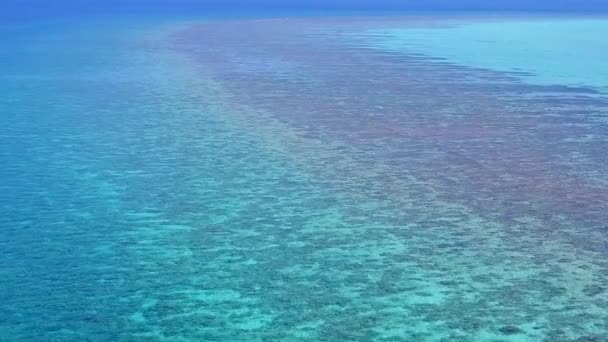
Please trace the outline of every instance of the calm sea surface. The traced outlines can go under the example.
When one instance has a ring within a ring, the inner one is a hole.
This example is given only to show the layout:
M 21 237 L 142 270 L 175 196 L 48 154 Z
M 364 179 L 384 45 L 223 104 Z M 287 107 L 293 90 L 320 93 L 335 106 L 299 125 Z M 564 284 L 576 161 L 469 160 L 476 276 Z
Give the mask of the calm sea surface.
M 607 341 L 608 331 L 608 62 L 608 19 L 577 17 L 535 17 L 480 16 L 326 17 L 212 20 L 104 17 L 4 23 L 0 32 L 0 341 Z

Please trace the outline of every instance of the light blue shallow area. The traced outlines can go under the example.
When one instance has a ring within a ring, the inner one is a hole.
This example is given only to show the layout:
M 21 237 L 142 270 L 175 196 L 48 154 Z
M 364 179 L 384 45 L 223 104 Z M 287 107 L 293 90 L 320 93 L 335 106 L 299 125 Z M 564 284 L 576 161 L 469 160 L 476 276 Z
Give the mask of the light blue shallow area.
M 376 46 L 394 51 L 414 52 L 445 59 L 450 62 L 462 65 L 506 72 L 530 73 L 523 76 L 526 81 L 542 85 L 554 85 L 585 86 L 604 90 L 608 89 L 608 59 L 605 54 L 608 49 L 608 19 L 590 18 L 521 18 L 517 19 L 481 20 L 456 23 L 451 25 L 432 25 L 428 27 L 402 28 L 394 28 L 373 31 L 382 38 L 375 41 Z

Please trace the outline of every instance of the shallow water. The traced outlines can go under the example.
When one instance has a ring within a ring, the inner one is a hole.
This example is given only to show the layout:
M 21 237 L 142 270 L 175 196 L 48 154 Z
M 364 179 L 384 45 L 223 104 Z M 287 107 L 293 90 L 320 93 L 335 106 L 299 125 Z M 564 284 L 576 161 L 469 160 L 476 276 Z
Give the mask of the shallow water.
M 59 25 L 15 27 L 3 43 L 0 108 L 2 112 L 0 187 L 1 226 L 0 243 L 0 340 L 44 340 L 373 341 L 419 340 L 432 341 L 561 341 L 603 339 L 608 335 L 607 186 L 608 103 L 594 88 L 535 84 L 484 65 L 461 66 L 416 53 L 379 49 L 373 32 L 443 21 L 436 18 L 359 18 L 278 20 L 186 21 L 132 21 L 65 22 Z
M 383 37 L 373 42 L 379 47 L 395 51 L 403 51 L 441 58 L 456 64 L 489 69 L 518 74 L 531 83 L 545 85 L 565 85 L 594 87 L 608 92 L 608 62 L 603 56 L 608 49 L 608 43 L 605 38 L 608 33 L 608 19 L 604 17 L 567 17 L 522 16 L 506 20 L 499 18 L 485 18 L 472 21 L 460 20 L 446 21 L 425 27 L 377 29 L 370 31 L 375 35 Z

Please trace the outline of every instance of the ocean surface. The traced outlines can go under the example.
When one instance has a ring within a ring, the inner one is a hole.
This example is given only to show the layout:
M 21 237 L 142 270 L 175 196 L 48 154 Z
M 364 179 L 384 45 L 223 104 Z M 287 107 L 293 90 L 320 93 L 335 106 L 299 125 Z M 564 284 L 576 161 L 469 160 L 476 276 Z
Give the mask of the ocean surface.
M 527 82 L 544 85 L 565 85 L 596 88 L 608 92 L 608 59 L 604 57 L 604 51 L 608 51 L 608 17 L 586 17 L 582 16 L 570 18 L 566 16 L 548 17 L 528 15 L 522 16 L 505 21 L 499 18 L 486 17 L 472 22 L 456 21 L 449 23 L 444 21 L 432 26 L 416 28 L 401 28 L 379 29 L 375 33 L 386 36 L 376 42 L 378 46 L 395 51 L 415 51 L 424 55 L 438 57 L 455 64 L 513 73 L 523 78 Z
M 0 341 L 608 341 L 608 81 L 605 55 L 608 21 L 600 17 L 428 15 L 231 18 L 104 16 L 6 22 L 0 29 Z

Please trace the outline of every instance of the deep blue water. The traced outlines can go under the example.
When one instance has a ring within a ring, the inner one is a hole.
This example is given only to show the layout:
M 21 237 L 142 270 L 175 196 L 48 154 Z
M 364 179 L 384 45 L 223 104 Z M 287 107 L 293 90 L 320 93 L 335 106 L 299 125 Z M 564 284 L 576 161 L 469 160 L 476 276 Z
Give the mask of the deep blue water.
M 4 22 L 0 36 L 0 293 L 0 341 L 520 341 L 603 341 L 608 335 L 608 275 L 606 227 L 608 220 L 608 99 L 594 84 L 529 83 L 529 73 L 519 75 L 473 60 L 445 59 L 440 49 L 378 49 L 379 44 L 395 37 L 387 32 L 415 27 L 415 38 L 453 39 L 454 31 L 434 29 L 454 21 L 444 16 L 323 17 L 221 20 L 188 16 L 68 16 L 49 20 Z M 458 17 L 457 22 L 479 23 L 477 15 Z M 508 16 L 500 19 L 517 27 Z M 541 53 L 551 55 L 550 44 Z

